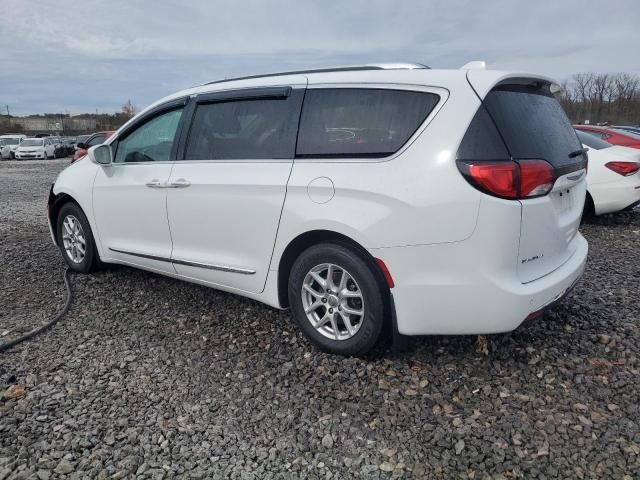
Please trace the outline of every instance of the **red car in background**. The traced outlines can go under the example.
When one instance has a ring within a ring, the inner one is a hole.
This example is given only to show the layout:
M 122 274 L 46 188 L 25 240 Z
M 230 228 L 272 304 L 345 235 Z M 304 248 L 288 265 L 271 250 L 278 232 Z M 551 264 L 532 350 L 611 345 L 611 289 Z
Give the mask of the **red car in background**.
M 78 143 L 71 163 L 83 157 L 87 154 L 87 151 L 90 147 L 101 144 L 107 139 L 115 133 L 115 131 L 104 131 L 100 132 L 93 133 L 85 142 Z
M 605 127 L 589 125 L 574 125 L 575 129 L 586 132 L 599 138 L 613 145 L 617 145 L 622 146 L 640 149 L 640 136 L 624 130 L 613 127 Z

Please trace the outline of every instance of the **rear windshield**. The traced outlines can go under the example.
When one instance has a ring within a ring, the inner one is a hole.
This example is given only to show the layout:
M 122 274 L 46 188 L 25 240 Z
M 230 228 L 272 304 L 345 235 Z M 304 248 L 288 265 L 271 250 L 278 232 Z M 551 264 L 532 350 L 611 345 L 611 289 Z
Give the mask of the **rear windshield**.
M 592 149 L 597 150 L 608 148 L 612 146 L 611 144 L 589 133 L 580 130 L 576 130 L 576 133 L 581 143 Z
M 300 125 L 296 152 L 298 157 L 382 157 L 390 155 L 399 150 L 420 126 L 439 101 L 439 95 L 424 92 L 384 89 L 364 88 L 345 88 L 337 89 L 311 89 L 306 92 Z
M 570 156 L 571 153 L 576 152 L 582 148 L 577 136 L 561 106 L 550 92 L 548 86 L 502 85 L 493 89 L 486 97 L 483 102 L 496 124 L 512 157 L 516 159 L 544 159 L 557 168 L 580 162 L 586 161 L 586 155 Z

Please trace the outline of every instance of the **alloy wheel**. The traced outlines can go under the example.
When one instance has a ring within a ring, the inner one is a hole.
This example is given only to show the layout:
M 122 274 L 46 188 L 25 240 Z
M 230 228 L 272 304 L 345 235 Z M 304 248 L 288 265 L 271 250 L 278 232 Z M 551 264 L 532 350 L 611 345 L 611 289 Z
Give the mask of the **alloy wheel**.
M 67 215 L 63 221 L 63 225 L 62 238 L 65 251 L 69 259 L 76 264 L 82 263 L 86 254 L 86 240 L 82 226 L 79 220 L 74 215 Z
M 341 266 L 330 263 L 325 263 L 313 267 L 306 275 L 302 285 L 302 304 L 308 320 L 319 333 L 332 340 L 346 340 L 352 338 L 358 331 L 363 323 L 365 311 L 364 299 L 360 288 L 352 275 Z

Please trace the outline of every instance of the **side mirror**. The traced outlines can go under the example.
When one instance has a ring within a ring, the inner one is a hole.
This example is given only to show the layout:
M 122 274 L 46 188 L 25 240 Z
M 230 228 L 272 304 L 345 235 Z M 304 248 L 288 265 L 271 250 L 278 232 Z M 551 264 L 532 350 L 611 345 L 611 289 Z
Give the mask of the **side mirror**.
M 81 142 L 79 143 L 77 143 L 76 146 L 79 149 L 88 149 L 88 147 L 85 143 Z
M 111 165 L 113 160 L 112 153 L 110 145 L 100 144 L 89 149 L 88 153 L 90 160 L 97 164 L 105 166 Z

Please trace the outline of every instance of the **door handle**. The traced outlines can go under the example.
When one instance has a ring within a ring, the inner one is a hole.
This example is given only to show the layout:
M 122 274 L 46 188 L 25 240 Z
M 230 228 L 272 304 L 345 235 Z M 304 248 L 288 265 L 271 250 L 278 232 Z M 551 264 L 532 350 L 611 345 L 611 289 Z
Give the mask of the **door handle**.
M 153 179 L 146 183 L 146 185 L 147 187 L 152 188 L 164 188 L 164 185 L 157 179 Z
M 190 182 L 183 178 L 178 179 L 178 180 L 171 182 L 167 184 L 167 188 L 185 188 L 190 186 L 191 184 Z

